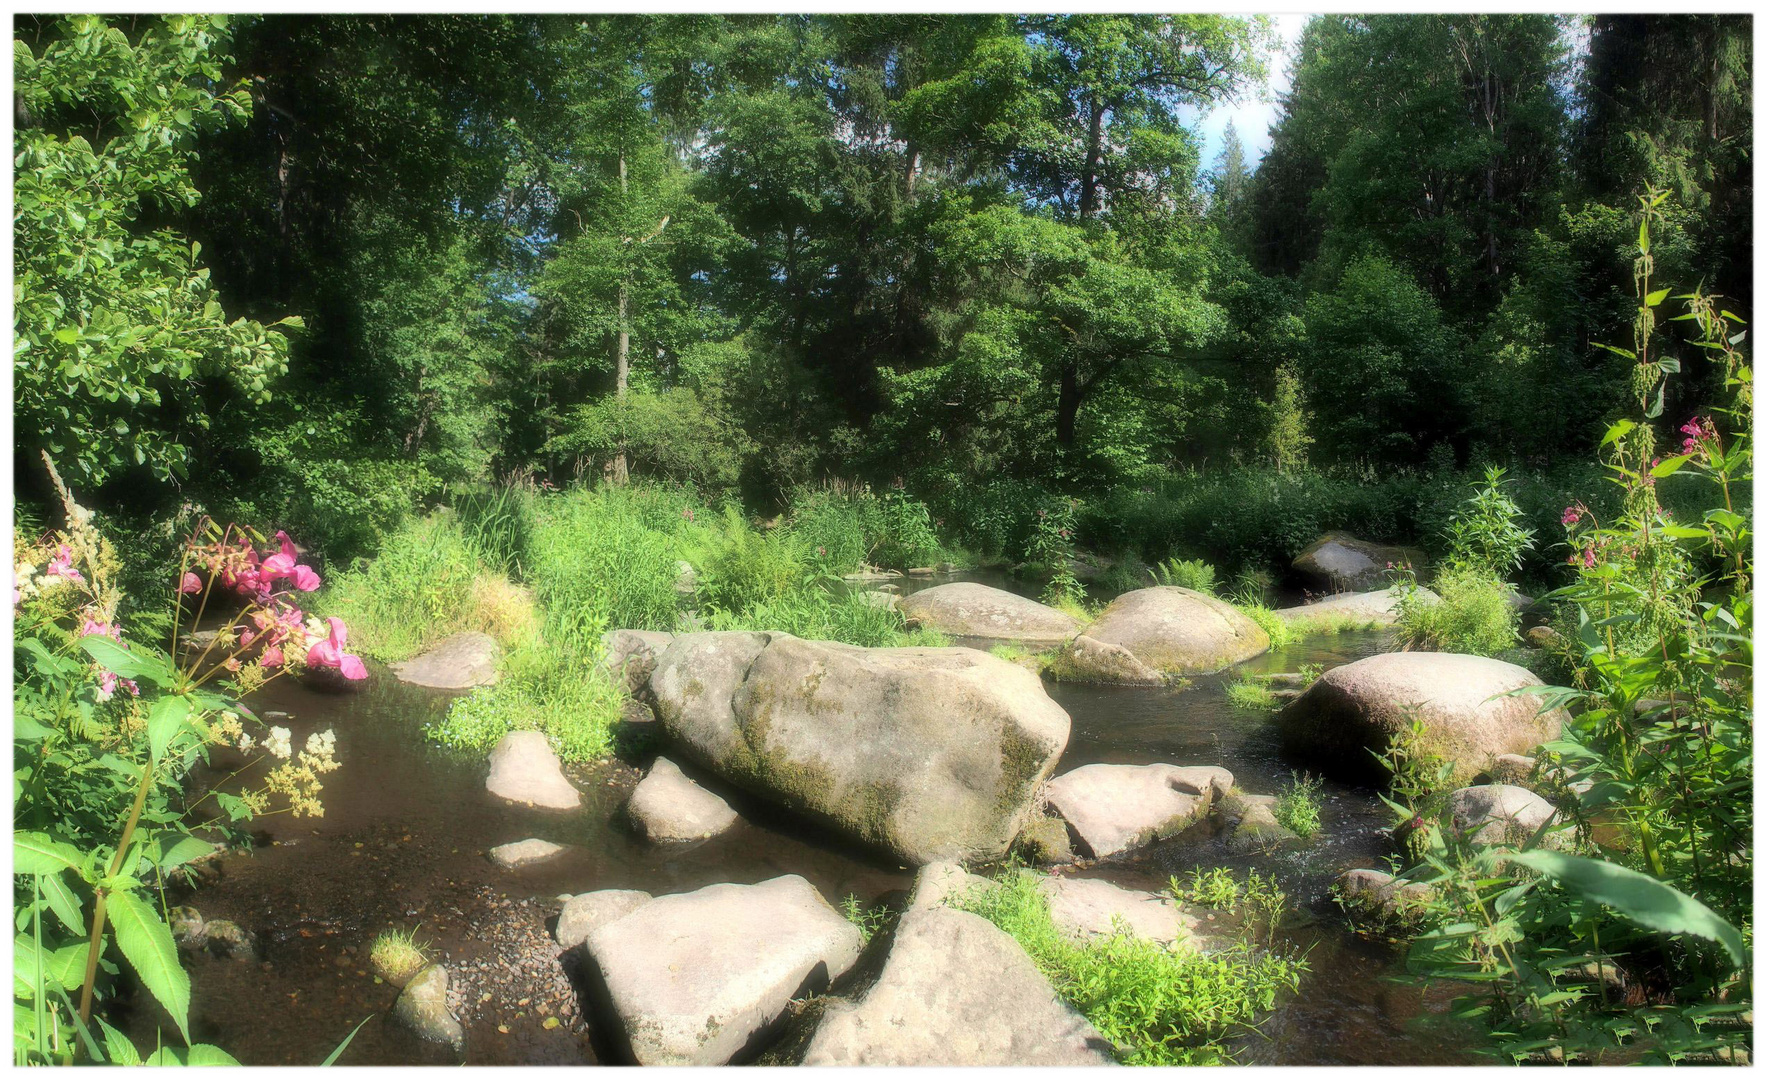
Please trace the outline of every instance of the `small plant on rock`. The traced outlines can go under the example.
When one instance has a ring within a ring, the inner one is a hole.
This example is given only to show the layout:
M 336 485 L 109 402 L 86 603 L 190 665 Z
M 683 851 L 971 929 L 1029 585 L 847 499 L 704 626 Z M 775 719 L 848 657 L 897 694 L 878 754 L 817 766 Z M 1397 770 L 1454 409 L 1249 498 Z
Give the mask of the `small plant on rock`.
M 370 963 L 377 976 L 396 986 L 402 986 L 426 966 L 429 962 L 428 956 L 415 939 L 415 930 L 388 928 L 377 935 L 370 949 Z
M 1304 839 L 1312 839 L 1322 828 L 1320 791 L 1322 784 L 1321 780 L 1306 774 L 1297 775 L 1292 773 L 1291 783 L 1278 793 L 1273 813 L 1280 824 Z

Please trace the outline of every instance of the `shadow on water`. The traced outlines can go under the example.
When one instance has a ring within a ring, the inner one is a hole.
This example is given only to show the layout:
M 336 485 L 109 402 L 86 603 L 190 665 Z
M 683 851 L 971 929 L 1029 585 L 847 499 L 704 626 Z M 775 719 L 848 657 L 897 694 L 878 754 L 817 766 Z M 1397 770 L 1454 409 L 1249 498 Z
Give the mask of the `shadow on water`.
M 414 927 L 469 997 L 453 1001 L 466 1029 L 465 1061 L 476 1064 L 593 1063 L 596 1050 L 570 978 L 549 935 L 559 896 L 609 887 L 676 893 L 719 882 L 752 883 L 790 872 L 804 876 L 833 902 L 851 893 L 871 902 L 908 888 L 913 873 L 874 854 L 853 851 L 781 813 L 733 797 L 745 818 L 728 833 L 695 845 L 655 848 L 632 835 L 620 810 L 639 772 L 620 762 L 572 772 L 587 806 L 565 814 L 509 806 L 484 791 L 484 758 L 452 754 L 424 740 L 423 726 L 442 717 L 451 696 L 402 685 L 379 668 L 361 694 L 332 694 L 281 681 L 250 699 L 255 711 L 287 713 L 296 746 L 311 732 L 333 727 L 342 768 L 325 777 L 323 818 L 264 817 L 256 851 L 221 859 L 219 876 L 188 898 L 208 918 L 231 918 L 259 937 L 259 954 L 251 961 L 187 955 L 193 983 L 192 1039 L 220 1044 L 248 1064 L 317 1064 L 362 1018 L 372 1015 L 343 1060 L 350 1064 L 452 1064 L 462 1059 L 447 1048 L 421 1042 L 389 1020 L 397 990 L 374 980 L 367 963 L 368 943 L 386 926 Z M 1311 963 L 1301 991 L 1240 1046 L 1241 1061 L 1271 1064 L 1447 1063 L 1466 1059 L 1441 1033 L 1423 1034 L 1413 1022 L 1442 1008 L 1437 996 L 1389 981 L 1400 970 L 1390 948 L 1352 937 L 1319 899 L 1340 869 L 1380 862 L 1385 814 L 1373 791 L 1326 784 L 1325 837 L 1304 852 L 1272 857 L 1232 855 L 1207 824 L 1088 873 L 1152 889 L 1199 866 L 1253 867 L 1276 874 L 1291 894 L 1323 915 L 1288 935 Z M 1290 775 L 1265 717 L 1234 709 L 1225 700 L 1226 672 L 1175 691 L 1051 685 L 1051 694 L 1073 718 L 1071 740 L 1058 772 L 1091 762 L 1217 764 L 1228 767 L 1248 792 L 1274 792 Z M 1346 634 L 1250 661 L 1247 670 L 1292 671 L 1304 663 L 1339 664 L 1380 649 L 1377 634 Z M 488 848 L 530 836 L 568 848 L 550 861 L 511 871 L 490 864 Z M 179 1038 L 141 995 L 126 1027 L 140 1044 Z M 214 782 L 243 764 L 226 751 L 200 780 Z M 1005 575 L 969 575 L 1012 588 Z M 904 583 L 909 591 L 949 578 Z

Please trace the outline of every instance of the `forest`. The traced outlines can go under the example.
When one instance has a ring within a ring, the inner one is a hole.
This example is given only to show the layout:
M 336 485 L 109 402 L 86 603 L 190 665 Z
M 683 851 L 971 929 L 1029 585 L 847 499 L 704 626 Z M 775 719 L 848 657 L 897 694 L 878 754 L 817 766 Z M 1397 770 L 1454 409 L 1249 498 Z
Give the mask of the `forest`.
M 1741 15 L 1314 15 L 1290 32 L 1273 16 L 1081 15 L 17 15 L 14 52 L 15 1062 L 180 1064 L 1181 1064 L 1748 1063 L 1752 904 L 1752 18 Z M 783 980 L 765 1001 L 699 1000 L 641 946 L 670 928 L 714 981 Z M 1205 117 L 1268 98 L 1270 130 L 1205 133 Z M 884 1014 L 931 985 L 953 998 L 923 1014 Z M 968 975 L 928 967 L 962 949 L 988 953 Z M 1011 986 L 972 1031 L 943 1030 Z

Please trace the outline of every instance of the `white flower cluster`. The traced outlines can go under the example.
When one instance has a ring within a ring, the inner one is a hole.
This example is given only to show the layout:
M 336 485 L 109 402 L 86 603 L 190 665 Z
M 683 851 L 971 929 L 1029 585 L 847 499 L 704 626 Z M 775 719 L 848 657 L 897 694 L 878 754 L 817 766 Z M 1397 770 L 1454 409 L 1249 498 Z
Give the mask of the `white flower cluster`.
M 32 563 L 20 561 L 15 568 L 15 605 L 24 598 L 36 596 L 39 590 L 36 578 L 36 568 Z
M 286 760 L 292 755 L 291 732 L 287 727 L 276 726 L 271 728 L 269 735 L 265 742 L 265 748 L 268 753 L 280 760 Z
M 316 757 L 331 757 L 335 748 L 335 737 L 333 729 L 328 729 L 323 732 L 315 732 L 309 735 L 304 748 L 306 754 Z

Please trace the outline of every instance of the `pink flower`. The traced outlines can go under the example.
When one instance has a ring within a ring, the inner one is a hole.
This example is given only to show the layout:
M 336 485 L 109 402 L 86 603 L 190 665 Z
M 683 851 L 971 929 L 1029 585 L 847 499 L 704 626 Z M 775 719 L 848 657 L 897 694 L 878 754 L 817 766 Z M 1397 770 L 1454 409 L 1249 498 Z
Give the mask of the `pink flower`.
M 321 584 L 321 577 L 307 565 L 296 565 L 293 569 L 292 574 L 295 587 L 299 590 L 305 592 L 311 592 L 319 588 Z
M 366 678 L 366 669 L 359 657 L 342 651 L 348 637 L 344 622 L 335 616 L 327 619 L 330 631 L 326 639 L 315 643 L 310 647 L 306 660 L 308 666 L 337 668 L 346 679 L 355 680 Z
M 183 594 L 193 594 L 201 592 L 203 588 L 202 580 L 196 573 L 186 571 L 183 576 L 179 591 Z
M 1583 552 L 1583 564 L 1586 569 L 1592 569 L 1595 565 L 1596 561 L 1594 548 L 1590 546 L 1586 546 Z
M 83 575 L 72 566 L 72 557 L 68 545 L 60 544 L 56 555 L 50 562 L 46 571 L 47 576 L 61 578 L 77 583 L 84 583 Z
M 260 659 L 260 664 L 266 668 L 273 668 L 282 667 L 286 661 L 280 645 L 270 645 L 263 650 Z
M 1569 526 L 1577 523 L 1582 518 L 1582 508 L 1575 504 L 1566 507 L 1562 514 L 1562 525 Z
M 82 627 L 81 636 L 89 636 L 96 635 L 109 637 L 121 643 L 119 626 L 87 619 Z
M 96 700 L 101 703 L 108 701 L 114 696 L 116 689 L 120 685 L 129 691 L 132 696 L 140 697 L 138 686 L 134 681 L 121 679 L 113 673 L 108 671 L 100 671 Z

